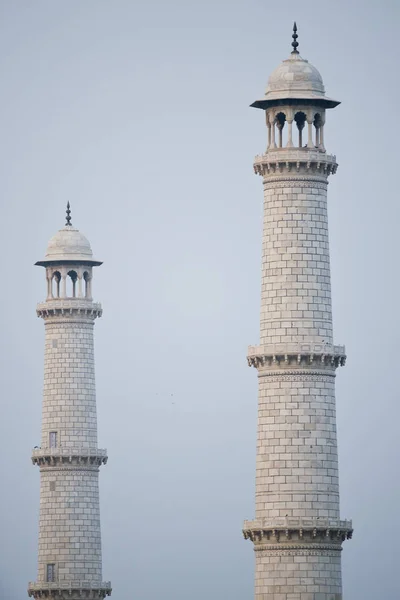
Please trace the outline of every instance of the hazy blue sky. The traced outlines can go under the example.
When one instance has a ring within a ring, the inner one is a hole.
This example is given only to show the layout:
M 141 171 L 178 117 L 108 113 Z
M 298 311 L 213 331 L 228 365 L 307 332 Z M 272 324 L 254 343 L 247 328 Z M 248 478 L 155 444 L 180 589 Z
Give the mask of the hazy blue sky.
M 266 135 L 263 114 L 248 105 L 263 95 L 269 73 L 290 53 L 292 20 L 297 19 L 301 54 L 321 70 L 328 94 L 343 103 L 327 115 L 326 148 L 337 155 L 340 167 L 329 187 L 330 232 L 336 343 L 347 344 L 348 362 L 337 377 L 337 396 L 342 518 L 353 518 L 356 534 L 343 550 L 344 595 L 347 600 L 394 600 L 399 597 L 399 378 L 400 358 L 399 279 L 399 31 L 399 1 L 348 1 L 184 0 L 141 2 L 133 0 L 1 0 L 0 5 L 0 172 L 2 277 L 1 312 L 1 390 L 0 599 L 26 599 L 27 582 L 36 578 L 39 471 L 30 464 L 30 450 L 40 439 L 44 325 L 35 315 L 35 304 L 46 296 L 44 271 L 32 265 L 43 256 L 49 238 L 63 225 L 66 201 L 71 201 L 73 223 L 86 234 L 104 265 L 95 271 L 94 296 L 103 303 L 104 315 L 95 326 L 100 447 L 108 447 L 109 463 L 100 470 L 104 580 L 112 580 L 114 600 L 250 600 L 253 596 L 253 548 L 241 538 L 242 519 L 254 517 L 254 500 L 257 376 L 246 364 L 247 345 L 258 342 L 260 278 L 262 181 L 252 173 L 253 156 L 265 149 Z

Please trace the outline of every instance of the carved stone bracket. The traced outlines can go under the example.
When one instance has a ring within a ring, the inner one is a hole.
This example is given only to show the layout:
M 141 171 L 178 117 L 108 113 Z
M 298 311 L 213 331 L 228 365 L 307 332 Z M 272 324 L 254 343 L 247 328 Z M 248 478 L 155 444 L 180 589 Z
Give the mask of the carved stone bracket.
M 54 598 L 59 600 L 92 599 L 104 598 L 111 595 L 112 589 L 111 582 L 103 582 L 99 583 L 88 581 L 76 582 L 30 582 L 28 586 L 28 596 L 36 599 L 41 598 Z
M 331 368 L 335 369 L 340 366 L 344 366 L 346 361 L 345 347 L 341 346 L 314 344 L 289 344 L 286 346 L 282 345 L 272 346 L 250 346 L 248 352 L 247 360 L 249 365 L 258 369 L 263 368 L 269 368 L 276 369 L 280 367 L 296 367 L 298 368 L 308 366 L 320 369 L 327 369 Z

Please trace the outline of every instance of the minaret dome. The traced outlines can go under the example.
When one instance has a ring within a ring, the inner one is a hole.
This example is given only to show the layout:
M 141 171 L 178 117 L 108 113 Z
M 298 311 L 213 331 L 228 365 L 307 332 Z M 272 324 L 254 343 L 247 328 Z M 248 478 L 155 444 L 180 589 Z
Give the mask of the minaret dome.
M 294 23 L 293 34 L 292 51 L 288 59 L 284 60 L 272 73 L 269 79 L 264 98 L 253 102 L 251 106 L 265 111 L 268 136 L 267 153 L 279 149 L 295 150 L 304 149 L 325 153 L 324 136 L 324 129 L 326 117 L 326 110 L 337 106 L 340 102 L 326 96 L 322 78 L 318 70 L 310 63 L 300 55 L 297 49 L 297 27 Z
M 95 259 L 88 239 L 77 229 L 71 223 L 69 202 L 67 208 L 67 218 L 66 225 L 55 234 L 49 241 L 44 259 L 36 262 L 35 265 L 46 267 L 47 289 L 47 299 L 56 298 L 67 298 L 92 299 L 92 267 L 99 266 L 103 263 Z M 72 280 L 72 286 L 67 286 L 68 280 Z
M 322 77 L 318 70 L 307 60 L 302 57 L 295 48 L 287 59 L 282 62 L 272 73 L 269 78 L 264 99 L 257 100 L 250 106 L 266 110 L 269 106 L 276 106 L 282 104 L 293 104 L 293 101 L 301 101 L 305 104 L 312 104 L 326 108 L 335 108 L 340 102 L 326 96 Z

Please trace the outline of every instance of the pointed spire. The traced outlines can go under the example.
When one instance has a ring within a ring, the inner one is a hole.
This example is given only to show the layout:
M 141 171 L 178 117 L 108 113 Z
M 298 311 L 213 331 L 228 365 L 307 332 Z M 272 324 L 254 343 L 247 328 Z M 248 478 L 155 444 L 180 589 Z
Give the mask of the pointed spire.
M 68 200 L 67 204 L 66 215 L 66 226 L 72 226 L 71 220 L 71 216 L 70 204 Z
M 298 36 L 297 33 L 297 26 L 295 21 L 293 27 L 293 32 L 292 36 L 293 40 L 291 46 L 292 44 L 293 49 L 291 53 L 292 54 L 299 54 L 297 48 L 299 44 L 297 41 Z

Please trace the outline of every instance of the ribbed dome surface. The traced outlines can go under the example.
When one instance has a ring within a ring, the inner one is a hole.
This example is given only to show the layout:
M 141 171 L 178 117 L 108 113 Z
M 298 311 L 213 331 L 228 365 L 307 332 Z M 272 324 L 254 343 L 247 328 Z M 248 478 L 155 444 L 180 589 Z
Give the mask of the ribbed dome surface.
M 289 98 L 318 98 L 325 96 L 325 90 L 322 78 L 319 72 L 314 66 L 304 59 L 298 54 L 292 54 L 289 58 L 281 63 L 272 73 L 269 78 L 265 96 L 267 100 Z

